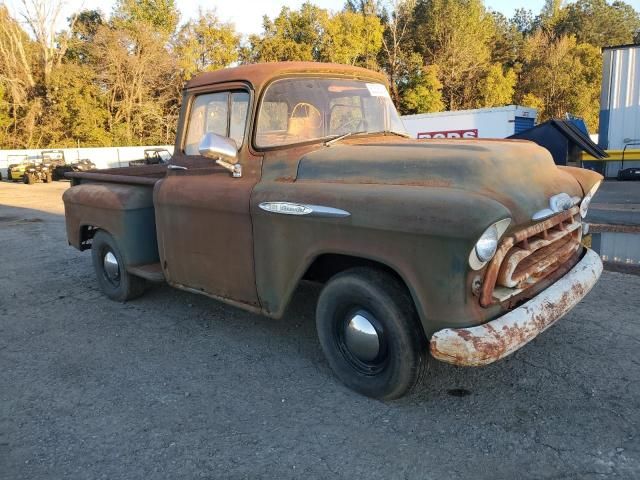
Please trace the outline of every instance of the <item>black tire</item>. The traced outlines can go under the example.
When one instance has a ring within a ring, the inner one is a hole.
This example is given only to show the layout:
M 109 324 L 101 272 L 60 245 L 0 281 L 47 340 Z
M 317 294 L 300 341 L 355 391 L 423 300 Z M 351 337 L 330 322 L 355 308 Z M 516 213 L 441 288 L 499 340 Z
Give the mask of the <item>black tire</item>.
M 126 263 L 116 241 L 111 235 L 104 231 L 100 230 L 95 235 L 92 242 L 92 260 L 99 287 L 106 296 L 115 301 L 124 302 L 138 297 L 143 294 L 146 286 L 145 280 L 128 273 L 125 267 Z M 111 278 L 105 269 L 105 256 L 111 252 L 117 261 L 118 267 L 118 273 L 117 278 Z
M 26 184 L 27 184 L 31 185 L 35 183 L 35 179 L 33 175 L 26 173 L 25 174 L 22 181 Z
M 369 268 L 353 268 L 337 275 L 330 280 L 321 292 L 316 309 L 316 325 L 321 346 L 331 367 L 339 378 L 349 387 L 367 396 L 383 400 L 389 400 L 401 397 L 411 390 L 420 379 L 426 367 L 428 352 L 425 336 L 416 314 L 412 299 L 406 289 L 397 279 L 381 270 Z M 361 360 L 349 347 L 347 328 L 351 319 L 361 312 L 375 329 L 379 348 L 374 359 Z

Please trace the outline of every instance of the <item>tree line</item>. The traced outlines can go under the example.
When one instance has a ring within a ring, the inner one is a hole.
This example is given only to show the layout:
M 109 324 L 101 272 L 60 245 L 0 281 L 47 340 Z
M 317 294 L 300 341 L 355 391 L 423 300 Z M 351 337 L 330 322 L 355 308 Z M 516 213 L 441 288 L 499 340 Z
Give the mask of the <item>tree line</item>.
M 591 130 L 597 130 L 602 65 L 600 48 L 640 41 L 640 16 L 624 1 L 582 0 L 566 3 L 561 0 L 548 0 L 540 13 L 519 8 L 511 18 L 487 8 L 481 0 L 347 0 L 342 11 L 332 12 L 307 1 L 298 9 L 283 7 L 275 18 L 264 17 L 261 33 L 244 37 L 212 10 L 200 10 L 198 16 L 183 23 L 174 0 L 118 0 L 109 16 L 98 10 L 82 10 L 69 18 L 66 30 L 58 32 L 61 0 L 22 0 L 21 17 L 14 17 L 5 5 L 0 5 L 0 148 L 140 145 L 173 143 L 183 83 L 198 73 L 244 63 L 295 60 L 338 62 L 386 72 L 393 100 L 403 114 L 499 106 L 514 103 L 537 108 L 542 120 L 570 113 L 584 118 Z

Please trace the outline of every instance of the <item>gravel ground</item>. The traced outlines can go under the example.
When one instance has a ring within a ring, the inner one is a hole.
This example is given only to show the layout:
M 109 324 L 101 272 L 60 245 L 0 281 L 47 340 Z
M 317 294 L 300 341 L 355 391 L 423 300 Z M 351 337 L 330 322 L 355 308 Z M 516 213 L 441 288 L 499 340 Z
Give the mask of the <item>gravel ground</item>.
M 640 277 L 608 272 L 584 301 L 553 328 L 506 360 L 482 369 L 468 369 L 432 362 L 425 384 L 409 397 L 385 404 L 352 393 L 335 379 L 321 353 L 314 329 L 313 312 L 317 288 L 303 285 L 283 321 L 275 321 L 244 312 L 200 296 L 161 286 L 151 289 L 143 298 L 126 304 L 110 302 L 97 291 L 89 253 L 80 254 L 66 245 L 60 195 L 66 184 L 24 186 L 0 183 L 0 479 L 277 478 L 440 478 L 453 479 L 640 478 L 640 294 Z

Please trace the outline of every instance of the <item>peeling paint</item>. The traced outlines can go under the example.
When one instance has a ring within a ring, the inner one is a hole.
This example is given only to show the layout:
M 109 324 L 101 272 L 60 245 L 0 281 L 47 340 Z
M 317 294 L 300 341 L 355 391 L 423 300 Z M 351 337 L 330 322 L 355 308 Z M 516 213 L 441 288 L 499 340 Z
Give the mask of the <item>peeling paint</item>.
M 581 261 L 561 279 L 525 304 L 494 320 L 479 326 L 460 329 L 444 329 L 435 333 L 430 340 L 430 349 L 432 356 L 441 361 L 463 366 L 483 366 L 494 362 L 514 352 L 551 326 L 575 306 L 591 289 L 598 279 L 602 271 L 602 264 L 598 255 L 588 249 Z

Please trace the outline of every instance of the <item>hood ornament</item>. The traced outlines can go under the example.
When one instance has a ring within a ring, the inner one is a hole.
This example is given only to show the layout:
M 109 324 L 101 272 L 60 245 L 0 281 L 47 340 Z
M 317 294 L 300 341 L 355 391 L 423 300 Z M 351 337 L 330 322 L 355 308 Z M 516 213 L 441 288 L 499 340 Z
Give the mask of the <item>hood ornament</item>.
M 562 192 L 549 198 L 549 207 L 539 211 L 533 214 L 532 220 L 536 221 L 545 219 L 563 211 L 569 210 L 574 206 L 580 204 L 581 198 L 577 196 L 573 197 L 566 193 Z

